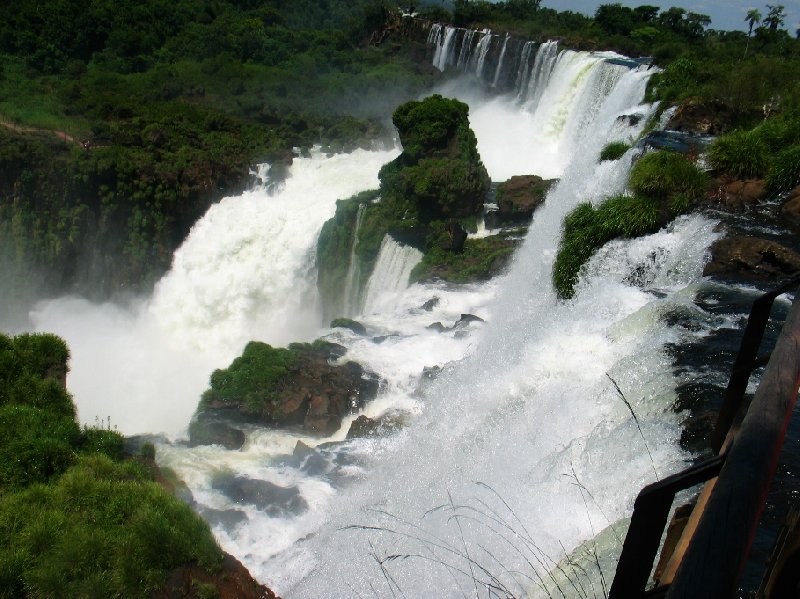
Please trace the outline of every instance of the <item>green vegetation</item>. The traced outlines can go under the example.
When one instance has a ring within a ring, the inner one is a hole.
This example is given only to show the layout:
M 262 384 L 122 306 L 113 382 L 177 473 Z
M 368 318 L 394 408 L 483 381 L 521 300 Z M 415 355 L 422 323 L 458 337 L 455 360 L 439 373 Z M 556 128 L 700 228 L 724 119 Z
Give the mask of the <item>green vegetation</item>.
M 264 410 L 264 404 L 274 397 L 278 384 L 287 374 L 297 358 L 297 345 L 286 348 L 275 348 L 263 342 L 251 341 L 246 346 L 241 356 L 237 357 L 227 369 L 216 369 L 210 377 L 210 388 L 202 394 L 199 410 L 211 407 L 215 404 L 236 403 L 243 403 L 250 412 L 259 413 Z
M 712 167 L 724 173 L 741 178 L 759 178 L 766 177 L 770 191 L 776 193 L 787 191 L 800 184 L 800 116 L 796 113 L 772 117 L 753 129 L 736 131 L 716 139 L 710 148 L 708 159 Z
M 153 462 L 122 458 L 122 436 L 111 430 L 88 428 L 82 430 L 76 422 L 74 405 L 61 383 L 67 371 L 68 348 L 57 336 L 36 334 L 11 338 L 0 334 L 0 597 L 146 597 L 161 587 L 171 569 L 195 561 L 211 573 L 220 568 L 223 557 L 206 524 L 186 506 L 154 482 Z
M 553 282 L 559 297 L 572 298 L 581 268 L 597 249 L 612 239 L 634 237 L 654 232 L 679 214 L 687 210 L 692 202 L 704 193 L 708 177 L 682 154 L 665 151 L 647 154 L 637 161 L 631 172 L 629 183 L 633 196 L 617 196 L 606 200 L 596 208 L 587 203 L 580 205 L 565 218 L 561 241 L 553 270 Z
M 624 142 L 611 142 L 602 149 L 600 155 L 600 161 L 614 161 L 619 159 L 632 147 Z
M 325 305 L 329 307 L 340 306 L 344 282 L 354 246 L 364 284 L 372 271 L 385 235 L 390 234 L 397 240 L 427 253 L 448 244 L 447 223 L 462 221 L 467 228 L 481 212 L 490 181 L 477 150 L 477 141 L 468 123 L 468 106 L 460 101 L 433 95 L 421 101 L 411 101 L 399 106 L 392 117 L 404 148 L 402 154 L 381 168 L 379 175 L 381 189 L 337 204 L 337 214 L 324 227 L 317 246 L 318 266 L 318 286 Z M 358 208 L 365 206 L 356 241 L 353 236 Z M 381 199 L 376 204 L 371 201 L 379 195 Z
M 424 255 L 423 259 L 413 270 L 410 277 L 412 282 L 438 280 L 454 283 L 464 283 L 487 280 L 498 273 L 508 264 L 519 242 L 511 238 L 518 232 L 514 231 L 488 237 L 467 239 L 462 252 L 454 252 L 438 247 L 434 247 Z
M 377 47 L 365 44 L 372 32 L 389 20 L 391 7 L 375 0 L 314 2 L 273 0 L 258 2 L 129 1 L 92 0 L 78 9 L 57 0 L 23 0 L 0 5 L 0 274 L 11 280 L 24 280 L 30 270 L 43 273 L 38 283 L 51 292 L 73 289 L 105 296 L 119 289 L 147 288 L 169 265 L 172 252 L 211 203 L 247 184 L 249 167 L 257 161 L 289 161 L 293 147 L 308 148 L 317 143 L 336 151 L 369 144 L 386 129 L 380 121 L 398 103 L 419 93 L 429 80 L 429 68 L 411 61 L 410 41 Z

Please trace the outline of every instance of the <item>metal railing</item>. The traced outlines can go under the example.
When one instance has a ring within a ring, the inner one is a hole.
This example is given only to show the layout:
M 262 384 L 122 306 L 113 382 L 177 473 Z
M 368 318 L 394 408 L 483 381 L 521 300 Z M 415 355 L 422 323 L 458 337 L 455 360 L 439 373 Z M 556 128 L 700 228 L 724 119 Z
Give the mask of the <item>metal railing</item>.
M 731 426 L 742 408 L 745 391 L 753 369 L 761 364 L 758 353 L 775 298 L 800 285 L 800 276 L 756 299 L 753 304 L 710 444 L 717 455 L 643 489 L 636 500 L 630 525 L 608 599 L 631 599 L 648 596 L 724 598 L 734 595 L 776 467 L 800 384 L 800 301 L 794 304 L 785 323 L 756 393 L 739 430 L 732 431 Z M 707 488 L 706 496 L 695 509 L 696 528 L 690 533 L 685 554 L 677 557 L 679 565 L 669 585 L 646 591 L 653 565 L 676 493 L 717 477 Z

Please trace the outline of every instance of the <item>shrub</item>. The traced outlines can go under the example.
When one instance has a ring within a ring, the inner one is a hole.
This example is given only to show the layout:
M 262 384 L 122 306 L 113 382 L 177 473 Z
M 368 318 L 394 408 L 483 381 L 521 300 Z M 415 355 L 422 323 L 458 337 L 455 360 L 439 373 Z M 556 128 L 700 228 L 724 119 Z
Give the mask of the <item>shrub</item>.
M 617 196 L 607 200 L 596 209 L 589 204 L 581 204 L 565 218 L 561 241 L 554 265 L 553 280 L 558 295 L 563 298 L 570 298 L 574 293 L 574 287 L 577 282 L 580 269 L 599 247 L 614 238 L 639 236 L 656 230 L 662 223 L 656 202 L 644 196 Z
M 635 194 L 646 196 L 658 200 L 666 200 L 678 194 L 687 196 L 693 199 L 702 195 L 706 187 L 708 178 L 706 174 L 682 154 L 669 151 L 657 151 L 645 155 L 636 162 L 632 169 L 629 180 L 629 186 Z
M 218 569 L 222 555 L 205 523 L 185 505 L 173 498 L 159 485 L 146 481 L 133 464 L 115 463 L 105 456 L 85 457 L 54 483 L 46 486 L 35 485 L 23 491 L 4 495 L 0 501 L 0 579 L 7 589 L 25 589 L 25 593 L 10 596 L 129 597 L 146 597 L 163 583 L 168 572 L 175 567 L 195 560 L 208 569 Z
M 738 131 L 728 135 L 720 137 L 711 145 L 708 154 L 708 161 L 713 168 L 718 169 L 737 177 L 746 178 L 761 177 L 766 174 L 769 166 L 768 155 L 768 148 L 757 131 Z
M 611 161 L 620 159 L 630 148 L 630 145 L 623 142 L 611 142 L 602 149 L 600 155 L 600 161 Z
M 775 156 L 770 167 L 767 177 L 768 186 L 771 191 L 777 193 L 790 190 L 800 184 L 800 144 L 788 148 L 782 151 Z
M 104 455 L 116 461 L 122 460 L 124 453 L 124 439 L 122 435 L 116 431 L 101 428 L 85 427 L 82 432 L 79 447 L 82 452 L 92 454 L 99 454 Z

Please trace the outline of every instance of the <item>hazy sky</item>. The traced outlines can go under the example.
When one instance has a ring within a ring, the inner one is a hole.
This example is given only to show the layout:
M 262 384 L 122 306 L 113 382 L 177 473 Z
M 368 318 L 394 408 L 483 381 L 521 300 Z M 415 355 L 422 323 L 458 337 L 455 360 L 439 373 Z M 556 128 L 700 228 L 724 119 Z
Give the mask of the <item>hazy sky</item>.
M 598 5 L 618 2 L 624 5 L 633 7 L 641 5 L 656 5 L 666 8 L 673 6 L 681 7 L 693 12 L 709 15 L 712 19 L 711 28 L 728 30 L 737 29 L 747 30 L 747 26 L 744 19 L 748 10 L 756 7 L 764 17 L 767 13 L 766 3 L 750 0 L 597 0 L 542 0 L 542 6 L 559 10 L 571 10 L 593 15 Z M 786 27 L 793 37 L 800 24 L 800 0 L 768 0 L 771 5 L 783 4 L 788 15 L 785 21 Z

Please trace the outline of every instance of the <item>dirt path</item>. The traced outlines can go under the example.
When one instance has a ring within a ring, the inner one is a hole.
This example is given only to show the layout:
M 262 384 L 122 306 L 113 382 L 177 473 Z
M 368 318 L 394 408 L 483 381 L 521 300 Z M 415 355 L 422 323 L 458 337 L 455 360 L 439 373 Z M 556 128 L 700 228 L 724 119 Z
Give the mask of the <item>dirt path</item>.
M 52 135 L 67 143 L 83 145 L 86 143 L 76 139 L 64 131 L 60 130 L 36 128 L 18 125 L 9 121 L 4 117 L 0 116 L 0 126 L 19 133 L 39 133 L 47 135 Z

